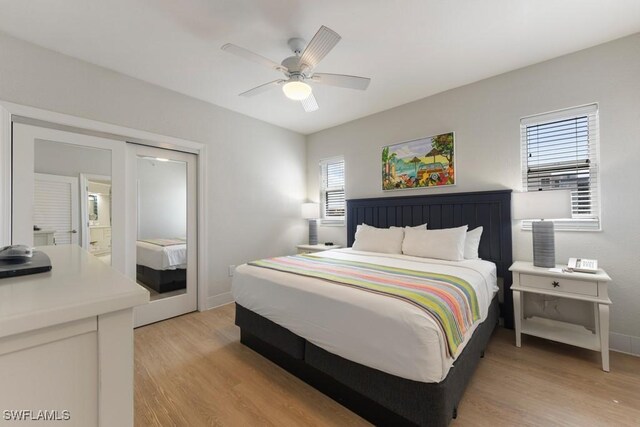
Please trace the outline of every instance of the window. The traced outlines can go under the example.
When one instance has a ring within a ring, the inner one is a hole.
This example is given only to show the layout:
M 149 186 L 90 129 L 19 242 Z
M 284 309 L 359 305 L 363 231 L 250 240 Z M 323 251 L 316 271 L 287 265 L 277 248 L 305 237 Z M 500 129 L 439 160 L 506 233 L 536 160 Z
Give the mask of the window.
M 545 114 L 528 117 L 521 120 L 521 131 L 523 186 L 523 191 L 542 191 L 560 189 L 570 189 L 572 196 L 572 219 L 554 221 L 557 230 L 600 230 L 599 186 L 598 167 L 599 158 L 598 141 L 598 112 L 596 104 Z M 523 222 L 523 228 L 530 228 L 530 222 Z
M 322 206 L 322 215 L 323 223 L 329 223 L 343 224 L 345 216 L 345 160 L 341 157 L 320 161 L 321 178 L 320 183 L 320 198 Z

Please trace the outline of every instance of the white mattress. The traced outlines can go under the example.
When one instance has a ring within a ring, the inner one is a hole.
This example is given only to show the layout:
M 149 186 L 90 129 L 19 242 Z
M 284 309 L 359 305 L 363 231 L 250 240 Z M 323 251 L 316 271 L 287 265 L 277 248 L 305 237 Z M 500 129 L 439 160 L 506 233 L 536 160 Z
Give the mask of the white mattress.
M 180 268 L 186 268 L 187 264 L 187 249 L 186 244 L 173 245 L 167 246 L 161 246 L 141 241 L 137 241 L 136 248 L 137 256 L 136 263 L 157 270 L 174 270 Z
M 246 265 L 237 267 L 233 280 L 232 292 L 236 302 L 304 338 L 310 342 L 330 352 L 366 366 L 404 378 L 424 382 L 440 382 L 445 378 L 455 359 L 447 356 L 445 339 L 435 321 L 419 308 L 397 299 L 327 282 L 319 279 Z M 495 264 L 481 260 L 469 260 L 453 262 L 407 256 L 355 251 L 351 249 L 337 249 L 313 254 L 317 256 L 365 262 L 457 276 L 469 282 L 476 290 L 481 318 L 467 333 L 458 353 L 463 349 L 479 323 L 486 319 L 490 303 L 498 289 Z

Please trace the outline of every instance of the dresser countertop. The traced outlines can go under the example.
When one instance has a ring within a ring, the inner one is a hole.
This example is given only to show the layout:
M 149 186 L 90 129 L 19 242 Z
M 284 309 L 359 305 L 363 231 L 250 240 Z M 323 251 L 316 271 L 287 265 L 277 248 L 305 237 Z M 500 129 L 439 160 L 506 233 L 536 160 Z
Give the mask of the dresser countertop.
M 50 257 L 53 268 L 50 272 L 17 277 L 0 279 L 0 338 L 7 336 L 128 308 L 149 303 L 149 292 L 125 276 L 76 245 L 58 245 L 34 248 L 45 253 Z

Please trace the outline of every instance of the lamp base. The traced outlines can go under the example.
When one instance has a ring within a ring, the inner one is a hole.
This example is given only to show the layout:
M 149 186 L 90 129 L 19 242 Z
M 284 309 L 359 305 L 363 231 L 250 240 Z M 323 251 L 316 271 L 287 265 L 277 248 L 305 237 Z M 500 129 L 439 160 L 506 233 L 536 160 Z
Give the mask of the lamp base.
M 315 219 L 309 219 L 309 245 L 317 245 L 318 243 L 318 231 L 317 220 Z
M 533 263 L 535 267 L 551 268 L 555 267 L 555 250 L 554 229 L 554 225 L 552 221 L 532 221 L 532 228 L 533 252 Z

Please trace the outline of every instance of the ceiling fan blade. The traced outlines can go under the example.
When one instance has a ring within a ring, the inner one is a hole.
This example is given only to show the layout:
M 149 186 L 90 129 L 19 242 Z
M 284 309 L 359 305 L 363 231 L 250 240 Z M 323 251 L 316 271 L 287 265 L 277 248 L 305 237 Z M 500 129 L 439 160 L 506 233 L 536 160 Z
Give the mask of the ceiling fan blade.
M 246 49 L 233 44 L 228 43 L 222 46 L 221 49 L 227 52 L 251 61 L 258 63 L 275 70 L 283 72 L 288 72 L 287 68 L 271 60 L 260 55 L 250 51 Z
M 268 91 L 280 85 L 285 82 L 285 80 L 279 79 L 259 86 L 239 94 L 239 96 L 249 97 L 257 95 Z
M 311 93 L 307 98 L 301 101 L 301 103 L 306 113 L 307 112 L 311 112 L 315 111 L 319 109 L 319 107 L 313 93 Z
M 360 90 L 366 90 L 371 80 L 370 78 L 346 75 L 325 73 L 314 73 L 311 79 L 314 83 L 322 84 Z
M 301 68 L 313 69 L 333 48 L 341 39 L 341 36 L 334 31 L 325 26 L 321 26 L 321 27 L 309 43 L 301 55 L 300 60 Z

